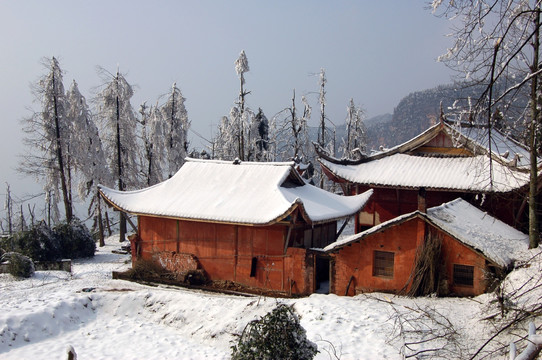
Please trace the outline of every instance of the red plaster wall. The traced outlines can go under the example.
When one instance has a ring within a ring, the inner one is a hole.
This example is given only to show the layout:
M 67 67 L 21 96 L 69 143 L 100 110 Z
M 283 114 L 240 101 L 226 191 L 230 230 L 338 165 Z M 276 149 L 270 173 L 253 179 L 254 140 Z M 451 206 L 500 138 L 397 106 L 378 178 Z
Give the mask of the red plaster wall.
M 452 294 L 464 296 L 472 296 L 484 293 L 486 289 L 486 283 L 484 273 L 487 270 L 485 258 L 481 255 L 468 247 L 446 235 L 444 235 L 442 246 L 442 258 L 446 268 L 447 281 L 450 292 Z M 474 267 L 473 286 L 466 286 L 453 284 L 453 264 L 473 266 Z
M 311 264 L 306 264 L 306 249 L 291 248 L 284 254 L 285 241 L 288 231 L 287 225 L 276 225 L 257 227 L 185 221 L 169 219 L 139 216 L 139 239 L 138 244 L 140 259 L 153 260 L 153 254 L 167 254 L 166 259 L 173 263 L 176 255 L 192 253 L 211 280 L 229 280 L 250 286 L 288 292 L 292 289 L 292 293 L 296 294 L 312 292 L 312 281 L 306 271 L 312 271 Z M 250 276 L 253 257 L 258 259 L 255 276 Z
M 310 294 L 314 292 L 314 255 L 309 253 L 305 249 L 299 248 L 287 248 L 287 256 L 285 259 L 285 274 L 286 292 L 290 293 L 290 288 L 292 294 Z
M 410 288 L 410 275 L 414 267 L 417 247 L 422 244 L 428 225 L 420 218 L 416 217 L 378 233 L 370 235 L 363 239 L 332 254 L 335 264 L 334 272 L 332 272 L 331 291 L 338 295 L 344 295 L 351 276 L 355 277 L 346 295 L 354 295 L 360 292 L 382 291 L 395 293 Z M 465 296 L 479 295 L 486 290 L 486 283 L 484 279 L 484 272 L 486 268 L 486 261 L 483 256 L 449 236 L 434 228 L 431 231 L 439 233 L 443 237 L 441 250 L 442 262 L 445 267 L 445 276 L 450 294 Z M 373 254 L 375 250 L 394 252 L 394 276 L 389 278 L 373 276 Z M 463 286 L 453 284 L 453 264 L 474 266 L 474 286 Z
M 331 291 L 338 295 L 344 295 L 351 276 L 355 277 L 349 288 L 348 295 L 354 295 L 358 292 L 367 292 L 376 291 L 395 292 L 408 285 L 409 277 L 413 267 L 419 237 L 423 238 L 423 222 L 416 218 L 399 225 L 372 235 L 341 249 L 333 256 L 335 263 L 335 271 L 332 275 Z M 390 278 L 373 276 L 373 256 L 374 250 L 394 252 L 394 276 Z
M 434 207 L 453 200 L 460 197 L 473 204 L 511 226 L 514 226 L 521 230 L 525 219 L 525 214 L 519 217 L 516 222 L 516 217 L 525 196 L 518 192 L 492 195 L 487 193 L 482 202 L 482 195 L 469 193 L 438 191 L 426 191 L 426 208 Z M 374 188 L 374 193 L 369 201 L 363 211 L 371 215 L 371 221 L 367 222 L 360 222 L 359 216 L 356 220 L 357 225 L 363 230 L 371 226 L 376 225 L 401 215 L 409 213 L 418 210 L 417 196 L 419 191 L 413 190 L 381 188 Z M 371 187 L 358 185 L 358 194 L 370 189 Z M 355 189 L 354 185 L 351 189 Z
M 376 188 L 371 198 L 363 211 L 373 215 L 373 221 L 369 223 L 360 223 L 359 225 L 365 228 L 390 220 L 398 216 L 418 210 L 418 190 L 405 190 L 382 188 Z M 455 199 L 461 197 L 462 193 L 450 192 L 426 191 L 426 204 L 427 208 L 437 206 Z M 371 187 L 359 186 L 359 194 L 369 189 Z

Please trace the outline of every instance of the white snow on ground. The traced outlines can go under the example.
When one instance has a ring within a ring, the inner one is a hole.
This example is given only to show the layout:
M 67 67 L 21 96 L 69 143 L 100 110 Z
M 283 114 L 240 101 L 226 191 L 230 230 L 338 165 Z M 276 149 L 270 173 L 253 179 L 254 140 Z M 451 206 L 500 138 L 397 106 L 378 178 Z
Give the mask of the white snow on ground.
M 100 249 L 92 260 L 74 260 L 72 274 L 58 271 L 39 271 L 30 279 L 18 280 L 7 274 L 0 274 L 0 359 L 67 359 L 66 350 L 70 345 L 74 347 L 79 359 L 229 359 L 231 342 L 249 321 L 261 317 L 273 308 L 278 301 L 293 304 L 310 339 L 316 343 L 320 351 L 316 359 L 334 359 L 333 350 L 340 359 L 403 359 L 402 352 L 413 354 L 403 344 L 427 338 L 428 329 L 447 335 L 444 325 L 449 320 L 456 334 L 425 344 L 410 346 L 416 351 L 442 346 L 451 351 L 461 350 L 471 353 L 486 339 L 494 325 L 480 319 L 499 311 L 493 293 L 473 298 L 422 298 L 414 299 L 378 293 L 350 297 L 316 294 L 309 297 L 296 299 L 280 299 L 217 294 L 185 289 L 146 286 L 110 278 L 112 270 L 124 270 L 130 267 L 130 256 L 112 254 L 111 250 L 118 248 L 118 241 L 107 239 L 108 245 Z M 504 284 L 511 291 L 520 289 L 511 300 L 517 305 L 540 302 L 542 290 L 537 289 L 521 296 L 522 283 L 528 281 L 532 284 L 540 283 L 540 254 L 533 265 L 513 272 Z M 453 337 L 459 342 L 460 346 L 451 346 L 448 341 Z

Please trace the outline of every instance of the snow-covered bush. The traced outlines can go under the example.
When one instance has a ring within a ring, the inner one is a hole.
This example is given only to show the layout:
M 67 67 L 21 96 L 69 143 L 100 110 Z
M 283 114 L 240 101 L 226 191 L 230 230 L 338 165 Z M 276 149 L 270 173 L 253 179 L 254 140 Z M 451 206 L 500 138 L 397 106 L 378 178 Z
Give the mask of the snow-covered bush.
M 40 222 L 34 225 L 30 230 L 17 233 L 13 237 L 3 240 L 0 245 L 6 252 L 17 252 L 29 257 L 34 261 L 55 261 L 64 258 L 70 258 L 93 257 L 96 247 L 95 241 L 84 224 L 77 220 L 73 220 L 70 225 L 63 223 L 58 225 L 53 229 L 49 228 L 45 222 Z
M 39 222 L 30 228 L 30 230 L 17 233 L 5 242 L 9 246 L 3 250 L 17 252 L 29 257 L 34 261 L 47 261 L 56 260 L 61 258 L 61 250 L 58 236 L 50 229 L 45 222 Z
M 96 243 L 86 226 L 78 220 L 74 220 L 69 224 L 64 222 L 54 227 L 53 231 L 58 237 L 60 244 L 62 258 L 69 258 L 71 259 L 93 257 L 96 249 Z
M 232 360 L 259 359 L 313 359 L 318 351 L 316 345 L 307 339 L 305 330 L 300 324 L 299 319 L 295 313 L 293 307 L 285 304 L 279 304 L 278 306 L 259 320 L 254 320 L 248 323 L 240 336 L 237 344 L 231 347 L 232 351 Z
M 7 261 L 9 263 L 8 268 L 8 272 L 12 275 L 16 277 L 20 277 L 27 278 L 31 277 L 35 271 L 34 264 L 30 258 L 19 253 L 13 252 L 8 252 L 3 255 L 0 259 L 1 264 L 2 263 Z

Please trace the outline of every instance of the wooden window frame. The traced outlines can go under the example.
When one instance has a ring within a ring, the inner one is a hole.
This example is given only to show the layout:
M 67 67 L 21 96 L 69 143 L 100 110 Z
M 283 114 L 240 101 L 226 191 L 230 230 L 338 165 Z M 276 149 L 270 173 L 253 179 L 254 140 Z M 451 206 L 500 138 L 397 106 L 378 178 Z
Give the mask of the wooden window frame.
M 474 266 L 470 265 L 460 264 L 453 264 L 453 275 L 452 273 L 453 281 L 454 286 L 474 287 Z
M 373 268 L 372 275 L 376 277 L 390 278 L 394 278 L 394 263 L 395 253 L 389 251 L 373 250 Z

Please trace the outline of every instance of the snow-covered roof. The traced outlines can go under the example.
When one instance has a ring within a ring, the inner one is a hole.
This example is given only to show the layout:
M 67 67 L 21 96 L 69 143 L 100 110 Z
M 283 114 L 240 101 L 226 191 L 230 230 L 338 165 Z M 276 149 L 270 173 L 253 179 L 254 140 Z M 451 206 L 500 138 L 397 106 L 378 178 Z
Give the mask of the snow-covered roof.
M 294 163 L 263 163 L 243 162 L 239 164 L 223 161 L 187 159 L 186 163 L 172 178 L 153 186 L 139 190 L 122 192 L 102 186 L 99 187 L 102 196 L 112 205 L 126 212 L 135 214 L 201 221 L 262 225 L 275 223 L 286 217 L 295 209 L 299 207 L 304 218 L 311 223 L 325 222 L 353 215 L 364 207 L 373 191 L 354 196 L 342 196 L 331 193 L 305 183 L 294 168 Z
M 392 226 L 400 224 L 415 217 L 424 219 L 464 244 L 483 254 L 489 260 L 500 266 L 505 267 L 522 258 L 522 254 L 528 249 L 529 240 L 527 235 L 480 210 L 462 199 L 458 198 L 442 205 L 428 209 L 427 214 L 417 211 L 402 215 L 373 227 L 367 230 L 339 240 L 325 247 L 324 251 L 329 252 L 337 250 L 352 243 L 359 241 L 372 234 L 385 230 Z
M 424 187 L 428 189 L 439 190 L 477 192 L 508 192 L 528 184 L 529 152 L 527 148 L 496 130 L 492 130 L 491 153 L 491 162 L 487 128 L 479 126 L 458 126 L 445 122 L 439 122 L 422 133 L 400 145 L 375 153 L 368 157 L 355 161 L 345 159 L 339 160 L 323 155 L 319 160 L 326 171 L 341 179 L 360 184 L 384 187 L 417 188 Z M 450 153 L 442 154 L 417 151 L 440 135 L 444 133 L 454 147 L 466 149 L 471 156 Z M 493 176 L 490 180 L 490 167 Z M 542 165 L 542 157 L 539 161 Z
M 529 242 L 528 235 L 521 232 L 482 211 L 463 200 L 459 198 L 443 205 L 428 209 L 427 216 L 433 223 L 446 232 L 467 245 L 483 253 L 487 258 L 504 267 L 509 265 L 515 260 L 519 259 L 521 253 L 525 252 L 528 248 Z
M 491 150 L 489 144 L 489 131 L 487 127 L 467 124 L 457 124 L 444 121 L 432 126 L 420 134 L 409 140 L 392 148 L 377 152 L 362 161 L 369 161 L 398 153 L 405 153 L 413 150 L 423 145 L 435 137 L 442 132 L 446 134 L 452 139 L 456 147 L 464 147 L 469 150 L 474 154 L 489 154 L 490 149 L 494 159 L 506 165 L 513 165 L 521 169 L 528 169 L 530 162 L 530 153 L 528 148 L 506 135 L 495 129 L 491 129 Z M 513 161 L 517 155 L 517 162 Z M 542 162 L 542 158 L 539 158 L 539 163 Z
M 494 157 L 498 159 L 505 164 L 509 163 L 521 169 L 529 169 L 530 163 L 530 153 L 527 148 L 508 136 L 495 129 L 492 129 L 491 134 L 491 151 Z M 460 133 L 463 137 L 473 145 L 480 147 L 489 153 L 489 138 L 488 133 L 489 131 L 487 127 L 473 126 L 454 126 L 446 125 L 451 129 L 456 132 Z M 539 163 L 540 163 L 542 159 L 538 159 Z
M 340 165 L 324 159 L 320 159 L 321 164 L 337 177 L 356 183 L 380 187 L 418 188 L 423 187 L 427 189 L 437 190 L 479 192 L 507 192 L 521 187 L 527 184 L 529 180 L 529 174 L 517 171 L 493 160 L 492 165 L 492 181 L 490 181 L 490 171 L 489 156 L 481 155 L 470 157 L 443 157 L 412 155 L 397 153 L 392 155 L 356 165 Z

